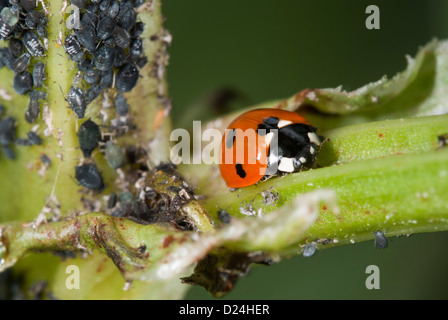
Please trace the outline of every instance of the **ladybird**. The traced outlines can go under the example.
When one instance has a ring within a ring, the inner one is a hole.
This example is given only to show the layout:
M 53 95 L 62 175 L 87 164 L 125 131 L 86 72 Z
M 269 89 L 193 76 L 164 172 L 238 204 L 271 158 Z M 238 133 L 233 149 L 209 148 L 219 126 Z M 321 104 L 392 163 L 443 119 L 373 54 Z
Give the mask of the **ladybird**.
M 306 119 L 296 113 L 278 109 L 257 109 L 246 112 L 235 119 L 228 127 L 222 139 L 220 158 L 220 172 L 228 187 L 233 188 L 239 188 L 252 185 L 269 177 L 308 169 L 313 166 L 323 140 L 316 132 L 317 128 L 313 127 Z

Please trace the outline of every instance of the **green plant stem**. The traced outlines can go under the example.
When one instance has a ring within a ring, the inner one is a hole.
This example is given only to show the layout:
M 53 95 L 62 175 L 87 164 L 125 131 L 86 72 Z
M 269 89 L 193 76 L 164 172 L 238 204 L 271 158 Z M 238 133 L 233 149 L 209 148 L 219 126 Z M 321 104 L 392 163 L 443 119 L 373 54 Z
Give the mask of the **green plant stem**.
M 416 155 L 405 155 L 387 158 L 353 162 L 348 164 L 323 168 L 286 176 L 282 178 L 272 179 L 255 186 L 238 190 L 233 193 L 210 198 L 205 205 L 211 211 L 217 207 L 227 208 L 228 212 L 236 217 L 242 217 L 241 208 L 250 201 L 255 211 L 260 210 L 265 214 L 273 211 L 292 200 L 300 194 L 320 189 L 330 189 L 336 192 L 337 204 L 341 213 L 339 218 L 325 206 L 321 206 L 319 217 L 314 225 L 307 232 L 305 242 L 323 242 L 323 239 L 330 239 L 325 243 L 336 244 L 354 243 L 374 238 L 372 231 L 381 230 L 386 231 L 388 235 L 396 235 L 411 234 L 415 232 L 427 232 L 448 230 L 448 203 L 446 199 L 446 190 L 448 190 L 448 150 L 440 150 Z M 263 205 L 261 192 L 272 188 L 281 196 L 275 205 Z

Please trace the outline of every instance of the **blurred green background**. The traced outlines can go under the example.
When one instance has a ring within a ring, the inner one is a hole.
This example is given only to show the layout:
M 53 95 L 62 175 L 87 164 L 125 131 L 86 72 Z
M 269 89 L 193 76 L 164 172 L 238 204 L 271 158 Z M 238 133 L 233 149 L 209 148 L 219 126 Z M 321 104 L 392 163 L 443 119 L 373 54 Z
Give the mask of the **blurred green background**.
M 434 38 L 448 38 L 448 0 L 409 1 L 404 0 L 384 1 L 340 0 L 336 1 L 264 0 L 193 0 L 189 1 L 163 0 L 167 28 L 173 36 L 173 45 L 168 49 L 171 57 L 168 72 L 169 88 L 174 106 L 173 115 L 175 126 L 185 126 L 192 117 L 196 119 L 195 109 L 205 95 L 228 85 L 245 94 L 241 106 L 288 97 L 305 88 L 318 88 L 342 86 L 347 90 L 352 90 L 386 75 L 390 77 L 406 67 L 405 55 L 415 55 L 418 48 Z M 389 247 L 383 250 L 375 249 L 372 242 L 319 251 L 311 258 L 295 257 L 267 267 L 254 267 L 249 274 L 238 282 L 235 288 L 225 299 L 448 299 L 448 255 L 445 249 L 448 243 L 448 232 L 391 238 Z M 381 289 L 368 291 L 365 286 L 366 267 L 372 264 L 379 266 L 381 274 Z M 366 7 L 373 4 L 380 8 L 380 30 L 366 30 Z M 202 288 L 194 287 L 187 295 L 187 299 L 206 299 L 211 298 Z

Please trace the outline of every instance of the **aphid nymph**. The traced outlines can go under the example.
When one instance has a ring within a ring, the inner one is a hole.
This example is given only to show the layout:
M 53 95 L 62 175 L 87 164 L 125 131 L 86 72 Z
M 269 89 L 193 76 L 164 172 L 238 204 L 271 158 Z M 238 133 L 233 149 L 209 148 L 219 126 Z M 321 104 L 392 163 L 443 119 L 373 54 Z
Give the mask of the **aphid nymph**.
M 388 241 L 384 233 L 383 232 L 378 230 L 379 231 L 374 232 L 372 231 L 375 235 L 374 246 L 377 248 L 382 249 L 387 247 L 388 243 Z
M 86 163 L 75 167 L 75 177 L 79 184 L 84 187 L 93 190 L 102 191 L 105 187 L 101 174 L 98 170 L 94 164 Z

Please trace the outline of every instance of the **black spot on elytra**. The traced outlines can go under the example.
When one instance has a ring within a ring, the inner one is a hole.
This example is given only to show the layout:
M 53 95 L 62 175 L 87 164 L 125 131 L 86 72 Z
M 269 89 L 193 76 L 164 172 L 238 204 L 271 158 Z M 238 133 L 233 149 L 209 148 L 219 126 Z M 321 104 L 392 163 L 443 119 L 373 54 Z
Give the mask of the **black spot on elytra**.
M 230 129 L 228 132 L 226 139 L 226 147 L 229 149 L 233 147 L 236 138 L 236 134 L 235 129 Z
M 236 173 L 237 173 L 239 177 L 244 179 L 246 177 L 246 173 L 243 168 L 242 164 L 238 163 L 235 165 Z
M 279 121 L 280 120 L 276 117 L 267 117 L 269 118 L 264 118 L 263 121 L 266 125 L 274 126 L 276 127 Z
M 278 129 L 278 125 L 279 119 L 276 117 L 268 117 L 263 119 L 263 123 L 262 123 L 258 125 L 258 129 L 257 131 L 260 136 L 263 136 L 269 133 L 271 129 Z M 264 131 L 259 131 L 261 130 L 266 130 Z

